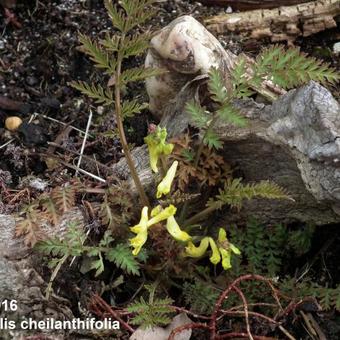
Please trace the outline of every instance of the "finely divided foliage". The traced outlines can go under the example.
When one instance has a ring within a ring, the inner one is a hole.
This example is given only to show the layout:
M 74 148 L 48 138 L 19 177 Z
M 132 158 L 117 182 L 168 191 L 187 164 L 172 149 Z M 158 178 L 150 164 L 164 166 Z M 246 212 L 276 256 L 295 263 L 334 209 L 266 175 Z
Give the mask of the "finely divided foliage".
M 210 148 L 218 149 L 222 147 L 217 131 L 213 128 L 218 120 L 233 125 L 241 127 L 246 126 L 246 120 L 234 106 L 232 102 L 237 99 L 250 97 L 254 92 L 253 88 L 259 88 L 264 80 L 269 80 L 285 89 L 289 89 L 307 82 L 313 80 L 317 81 L 323 84 L 327 83 L 336 83 L 340 78 L 336 70 L 323 63 L 300 52 L 298 48 L 290 48 L 286 50 L 281 46 L 276 45 L 263 50 L 256 59 L 256 63 L 248 64 L 244 56 L 240 56 L 231 71 L 230 80 L 231 84 L 227 89 L 226 82 L 218 69 L 212 67 L 209 72 L 208 89 L 211 95 L 211 99 L 216 103 L 217 107 L 216 111 L 212 112 L 208 111 L 198 103 L 194 101 L 187 103 L 186 110 L 191 117 L 193 125 L 203 130 L 202 142 Z
M 154 15 L 154 10 L 146 6 L 150 6 L 155 0 L 127 1 L 120 1 L 121 8 L 119 8 L 110 1 L 106 0 L 105 4 L 112 22 L 113 27 L 120 31 L 111 36 L 108 32 L 103 40 L 95 41 L 85 35 L 79 33 L 79 40 L 82 46 L 83 52 L 87 54 L 94 63 L 96 67 L 102 70 L 114 79 L 114 85 L 120 87 L 130 82 L 139 81 L 149 77 L 158 75 L 165 72 L 160 70 L 140 67 L 133 68 L 122 71 L 119 75 L 119 84 L 117 84 L 117 77 L 115 77 L 118 68 L 118 64 L 124 59 L 143 53 L 149 46 L 150 32 L 139 34 L 128 34 L 131 30 Z M 106 105 L 114 104 L 114 90 L 109 86 L 105 88 L 98 84 L 89 84 L 83 81 L 75 81 L 70 84 L 84 94 L 96 100 L 96 103 Z M 135 104 L 132 109 L 127 103 L 124 108 L 123 118 L 131 116 L 145 108 L 145 104 L 137 109 Z M 122 102 L 123 107 L 125 102 Z

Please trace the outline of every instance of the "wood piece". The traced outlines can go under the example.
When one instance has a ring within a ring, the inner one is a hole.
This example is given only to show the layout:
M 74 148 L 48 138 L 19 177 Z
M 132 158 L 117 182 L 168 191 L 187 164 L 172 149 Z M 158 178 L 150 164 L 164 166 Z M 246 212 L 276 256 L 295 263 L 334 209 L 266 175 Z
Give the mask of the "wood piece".
M 289 6 L 299 4 L 310 1 L 311 0 L 201 0 L 200 3 L 207 5 L 216 5 L 225 7 L 230 6 L 235 10 L 246 10 L 263 9 L 267 9 L 276 8 L 282 6 Z
M 327 89 L 313 81 L 301 88 L 290 91 L 271 105 L 258 104 L 252 100 L 242 101 L 234 103 L 244 115 L 249 118 L 249 126 L 245 128 L 238 128 L 218 122 L 219 132 L 224 142 L 223 157 L 241 172 L 245 182 L 256 182 L 269 179 L 287 189 L 296 201 L 254 200 L 245 202 L 244 207 L 240 212 L 226 210 L 221 215 L 220 222 L 226 224 L 239 221 L 243 222 L 252 216 L 263 222 L 270 223 L 300 221 L 319 224 L 324 224 L 338 222 L 340 218 L 340 142 L 336 136 L 340 136 L 340 106 Z M 206 80 L 203 74 L 193 73 L 189 82 L 179 89 L 175 98 L 168 98 L 168 102 L 161 102 L 165 110 L 161 125 L 167 127 L 170 136 L 179 135 L 189 126 L 190 120 L 184 109 L 184 105 L 194 98 L 199 101 Z M 153 193 L 153 175 L 149 169 L 147 148 L 143 146 L 134 150 L 133 155 L 137 164 L 137 170 L 142 176 L 142 183 Z M 123 159 L 114 168 L 117 174 L 128 178 L 128 171 Z M 191 20 L 187 20 L 188 27 L 182 27 L 182 32 L 186 32 L 194 27 L 201 29 L 198 25 L 192 26 Z M 171 44 L 164 36 L 159 42 L 158 48 L 162 49 L 164 43 Z M 177 73 L 171 68 L 167 69 L 175 81 Z M 166 61 L 170 56 L 163 53 L 163 57 Z M 199 50 L 193 50 L 193 55 L 199 54 Z M 191 32 L 190 36 L 195 38 L 195 32 Z M 157 97 L 157 92 L 153 90 L 153 95 Z M 176 39 L 182 38 L 176 35 Z
M 270 38 L 272 42 L 285 41 L 292 42 L 299 36 L 308 36 L 338 26 L 334 18 L 340 14 L 340 0 L 321 0 L 319 1 L 313 1 L 293 6 L 286 6 L 269 10 L 257 10 L 246 12 L 219 15 L 206 19 L 205 23 L 210 31 L 217 33 L 229 32 L 236 32 L 247 38 L 251 39 Z
M 26 114 L 30 111 L 31 108 L 29 104 L 26 104 L 23 102 L 16 101 L 9 98 L 5 96 L 0 95 L 0 109 L 10 111 L 14 111 Z

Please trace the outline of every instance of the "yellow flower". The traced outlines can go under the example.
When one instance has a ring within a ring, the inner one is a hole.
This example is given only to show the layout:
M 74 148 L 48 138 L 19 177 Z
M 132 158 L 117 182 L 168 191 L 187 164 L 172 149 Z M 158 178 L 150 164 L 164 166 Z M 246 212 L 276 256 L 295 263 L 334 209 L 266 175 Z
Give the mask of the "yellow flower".
M 178 241 L 186 242 L 190 240 L 191 240 L 191 238 L 189 234 L 184 231 L 181 230 L 174 217 L 175 216 L 171 216 L 167 219 L 167 223 L 166 227 L 168 231 L 173 238 Z
M 136 226 L 129 228 L 133 233 L 138 234 L 134 238 L 130 239 L 130 244 L 134 249 L 132 252 L 133 255 L 137 255 L 147 240 L 148 234 L 148 228 L 153 225 L 157 223 L 167 219 L 175 214 L 177 210 L 175 206 L 171 205 L 161 211 L 160 206 L 155 208 L 152 212 L 153 216 L 149 221 L 148 216 L 148 207 L 144 207 L 142 210 L 140 222 Z
M 190 257 L 200 257 L 204 255 L 209 245 L 209 237 L 206 237 L 202 239 L 199 246 L 197 247 L 190 241 L 189 241 L 187 246 L 185 249 L 185 254 Z
M 215 242 L 212 238 L 209 238 L 209 242 L 212 252 L 212 256 L 210 258 L 210 262 L 211 262 L 215 265 L 221 261 L 221 258 L 219 250 Z
M 140 222 L 136 225 L 135 226 L 130 228 L 132 232 L 138 234 L 133 238 L 129 240 L 131 245 L 134 249 L 132 252 L 133 255 L 137 255 L 147 240 L 148 235 L 147 232 L 148 225 L 147 227 L 148 217 L 148 207 L 144 207 L 142 210 Z
M 219 248 L 220 254 L 221 252 L 222 260 L 222 267 L 226 270 L 231 268 L 231 252 L 228 250 L 223 249 L 225 248 Z
M 153 217 L 147 222 L 147 226 L 149 227 L 154 224 L 158 223 L 169 218 L 171 216 L 175 215 L 177 208 L 173 205 L 169 205 L 168 207 L 158 212 L 158 214 Z
M 172 183 L 175 177 L 176 172 L 178 164 L 178 161 L 174 161 L 173 163 L 167 172 L 165 176 L 161 182 L 159 184 L 157 188 L 157 192 L 156 197 L 159 198 L 163 195 L 165 195 L 169 193 L 170 192 Z
M 220 253 L 222 257 L 222 265 L 225 270 L 232 268 L 231 263 L 231 254 L 233 253 L 237 255 L 240 255 L 241 253 L 239 249 L 227 240 L 226 231 L 222 228 L 220 228 L 219 231 L 218 242 L 220 246 L 219 249 Z
M 145 143 L 147 144 L 149 152 L 150 164 L 152 170 L 157 173 L 158 171 L 157 165 L 160 155 L 169 155 L 172 151 L 174 147 L 174 145 L 169 143 L 166 143 L 167 132 L 165 128 L 160 128 L 158 125 L 157 128 L 155 132 L 151 133 L 146 137 L 144 139 Z
M 151 217 L 153 217 L 160 213 L 162 210 L 163 209 L 161 205 L 157 205 L 156 207 L 152 209 L 151 213 Z
M 142 230 L 144 231 L 139 232 L 134 238 L 130 239 L 130 245 L 135 248 L 134 249 L 132 252 L 132 254 L 136 256 L 140 251 L 142 247 L 145 243 L 147 241 L 148 233 L 147 235 L 147 230 Z

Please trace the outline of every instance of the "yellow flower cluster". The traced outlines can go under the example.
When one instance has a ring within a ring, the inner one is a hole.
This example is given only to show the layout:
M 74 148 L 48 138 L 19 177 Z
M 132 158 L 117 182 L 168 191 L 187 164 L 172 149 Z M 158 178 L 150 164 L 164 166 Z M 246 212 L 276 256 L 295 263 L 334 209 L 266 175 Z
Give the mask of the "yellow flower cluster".
M 134 247 L 133 255 L 137 255 L 147 240 L 149 227 L 158 223 L 164 220 L 167 220 L 166 229 L 172 237 L 178 241 L 187 242 L 191 239 L 190 235 L 184 231 L 181 230 L 174 217 L 177 210 L 175 206 L 171 205 L 164 209 L 159 205 L 151 211 L 151 219 L 148 218 L 148 207 L 144 207 L 142 210 L 140 222 L 130 229 L 133 233 L 137 234 L 134 238 L 130 239 L 131 246 Z M 159 184 L 157 188 L 157 198 L 167 194 L 170 192 L 172 183 L 175 177 L 178 162 L 174 161 L 164 178 Z
M 130 229 L 136 236 L 130 239 L 130 243 L 133 248 L 132 254 L 137 256 L 142 247 L 146 242 L 148 237 L 148 228 L 158 223 L 166 220 L 166 228 L 169 233 L 175 240 L 186 243 L 185 251 L 185 255 L 189 257 L 200 257 L 204 255 L 210 246 L 212 253 L 210 260 L 215 265 L 222 261 L 222 265 L 225 270 L 231 268 L 231 257 L 232 253 L 239 255 L 240 253 L 239 249 L 232 244 L 227 239 L 225 229 L 220 228 L 217 243 L 210 237 L 204 237 L 200 242 L 199 246 L 195 246 L 190 235 L 179 227 L 174 216 L 177 209 L 173 204 L 163 209 L 159 204 L 151 211 L 149 219 L 148 207 L 143 208 L 141 214 L 140 222 Z M 166 138 L 167 134 L 166 129 L 157 127 L 156 131 L 148 135 L 145 139 L 149 149 L 150 159 L 150 166 L 154 172 L 158 172 L 157 163 L 161 155 L 169 155 L 172 151 L 174 145 L 166 143 Z M 175 178 L 178 162 L 174 161 L 164 177 L 157 187 L 156 197 L 159 198 L 170 193 L 172 183 Z
M 159 171 L 157 166 L 159 159 L 161 155 L 170 155 L 175 145 L 166 142 L 167 133 L 166 128 L 161 128 L 157 126 L 156 130 L 148 135 L 144 140 L 148 147 L 149 152 L 150 164 L 152 170 L 156 173 Z

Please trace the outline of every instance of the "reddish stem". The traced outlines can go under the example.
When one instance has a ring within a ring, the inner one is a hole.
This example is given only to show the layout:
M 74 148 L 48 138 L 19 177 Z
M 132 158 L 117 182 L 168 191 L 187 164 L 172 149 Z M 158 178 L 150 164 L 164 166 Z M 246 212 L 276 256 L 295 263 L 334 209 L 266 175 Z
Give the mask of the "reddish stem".
M 92 298 L 92 302 L 91 306 L 94 311 L 96 311 L 96 314 L 101 313 L 103 316 L 103 312 L 99 311 L 102 310 L 110 315 L 120 322 L 121 325 L 127 330 L 131 333 L 134 333 L 135 330 L 119 316 L 119 314 L 112 309 L 111 306 L 106 303 L 99 295 L 95 294 L 94 294 Z
M 210 327 L 208 325 L 200 323 L 190 323 L 176 328 L 172 330 L 168 339 L 169 340 L 174 340 L 176 335 L 186 330 L 193 329 L 208 329 L 209 331 Z

